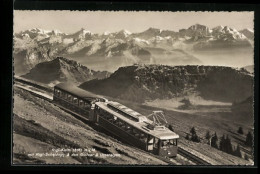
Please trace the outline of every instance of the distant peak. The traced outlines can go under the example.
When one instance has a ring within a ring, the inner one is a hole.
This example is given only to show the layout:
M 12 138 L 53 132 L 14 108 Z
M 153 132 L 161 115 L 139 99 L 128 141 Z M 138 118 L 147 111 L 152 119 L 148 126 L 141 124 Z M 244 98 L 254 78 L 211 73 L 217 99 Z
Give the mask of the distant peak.
M 86 33 L 90 33 L 92 32 L 84 28 L 82 28 L 81 27 L 80 32 Z
M 117 33 L 122 33 L 127 35 L 131 35 L 132 33 L 129 31 L 125 29 L 121 30 Z
M 109 35 L 111 33 L 108 31 L 106 31 L 102 34 L 105 35 Z
M 225 27 L 221 25 L 220 25 L 215 27 L 214 26 L 213 30 L 221 30 Z
M 54 30 L 52 30 L 52 34 L 56 35 L 61 34 L 62 34 L 62 32 L 56 29 Z
M 204 28 L 203 29 L 209 28 L 207 26 L 203 25 L 196 23 L 198 24 L 195 24 L 189 27 L 189 29 L 195 30 L 200 29 Z
M 242 31 L 248 31 L 252 33 L 254 33 L 254 31 L 252 29 L 246 28 L 240 31 L 244 32 Z
M 75 65 L 79 66 L 83 66 L 81 64 L 74 60 L 71 60 L 64 57 L 55 57 L 57 58 L 53 60 L 55 61 L 64 62 L 71 65 L 75 66 Z
M 160 29 L 155 28 L 151 27 L 147 29 L 149 30 L 148 31 L 154 30 L 155 31 L 160 31 Z
M 197 23 L 191 26 L 206 26 L 198 23 Z
M 38 28 L 33 28 L 28 30 L 27 31 L 35 33 L 36 31 L 36 33 L 40 33 L 44 34 L 52 32 L 49 30 L 45 30 Z

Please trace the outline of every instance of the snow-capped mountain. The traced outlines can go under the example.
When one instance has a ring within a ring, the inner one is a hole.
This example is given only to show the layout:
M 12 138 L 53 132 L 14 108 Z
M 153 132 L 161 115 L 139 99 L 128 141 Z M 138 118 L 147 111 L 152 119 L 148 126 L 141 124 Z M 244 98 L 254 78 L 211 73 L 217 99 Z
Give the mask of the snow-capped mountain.
M 254 31 L 250 29 L 247 28 L 239 31 L 241 33 L 249 39 L 252 40 L 254 40 Z
M 122 30 L 113 34 L 116 39 L 124 39 L 128 37 L 128 36 L 132 34 L 132 33 L 127 30 Z
M 62 31 L 56 30 L 45 30 L 37 28 L 32 28 L 34 29 L 30 29 L 28 30 L 22 31 L 19 33 L 15 34 L 15 37 L 22 38 L 26 37 L 31 39 L 35 39 L 37 37 L 41 36 L 43 38 L 47 38 L 51 36 L 65 35 L 67 34 L 60 32 Z
M 41 62 L 53 60 L 55 57 L 60 56 L 68 57 L 84 63 L 90 64 L 91 68 L 112 71 L 116 70 L 120 66 L 130 65 L 134 63 L 169 63 L 174 65 L 191 64 L 197 64 L 202 63 L 195 57 L 186 52 L 192 51 L 216 49 L 222 49 L 248 47 L 253 47 L 248 34 L 244 34 L 236 30 L 226 26 L 219 26 L 212 29 L 204 25 L 196 24 L 186 29 L 182 29 L 178 32 L 167 30 L 163 30 L 155 28 L 151 28 L 139 33 L 132 33 L 127 30 L 122 30 L 113 33 L 107 32 L 100 34 L 93 33 L 87 29 L 83 28 L 76 32 L 71 34 L 67 34 L 57 30 L 45 30 L 37 28 L 31 29 L 14 34 L 14 50 L 15 70 L 17 74 L 27 72 L 37 64 Z M 248 32 L 244 31 L 244 33 L 249 33 L 250 29 Z
M 92 34 L 89 30 L 83 28 L 77 32 L 75 32 L 75 33 L 64 36 L 63 39 L 71 39 L 75 42 L 81 40 L 86 40 L 91 39 L 92 35 L 93 37 L 93 32 Z
M 244 34 L 239 32 L 235 29 L 233 29 L 226 26 L 225 27 L 221 26 L 220 26 L 213 28 L 213 30 L 212 35 L 216 38 L 214 39 L 225 40 L 223 41 L 230 40 L 228 41 L 237 40 L 243 40 L 247 38 L 243 35 Z
M 192 37 L 205 36 L 209 36 L 211 34 L 212 30 L 211 30 L 206 26 L 198 24 L 196 24 L 191 26 L 187 29 L 183 29 L 179 30 L 179 32 L 182 37 L 185 36 Z

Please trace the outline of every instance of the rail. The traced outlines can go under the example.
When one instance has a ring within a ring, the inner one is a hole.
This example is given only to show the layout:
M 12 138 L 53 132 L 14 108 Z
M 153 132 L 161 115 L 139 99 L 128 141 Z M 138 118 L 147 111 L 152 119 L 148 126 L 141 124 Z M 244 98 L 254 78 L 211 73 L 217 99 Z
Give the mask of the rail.
M 190 160 L 196 164 L 199 165 L 211 165 L 211 164 L 195 155 L 187 151 L 180 147 L 178 147 L 178 153 L 182 156 Z

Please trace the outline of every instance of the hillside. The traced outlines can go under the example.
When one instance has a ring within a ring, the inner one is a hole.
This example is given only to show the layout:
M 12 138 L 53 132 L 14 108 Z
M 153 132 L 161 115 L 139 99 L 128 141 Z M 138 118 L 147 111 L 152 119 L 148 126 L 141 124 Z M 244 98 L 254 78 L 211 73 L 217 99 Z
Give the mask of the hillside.
M 75 61 L 66 59 L 66 58 L 61 57 L 57 57 L 57 58 L 51 61 L 43 62 L 38 64 L 33 68 L 32 68 L 28 74 L 22 75 L 22 77 L 39 82 L 47 84 L 51 84 L 49 83 L 55 84 L 60 82 L 64 82 L 68 81 L 73 82 L 77 84 L 90 80 L 95 79 L 102 79 L 107 77 L 111 74 L 110 73 L 105 71 L 99 72 L 101 71 L 94 71 L 80 64 Z
M 184 96 L 196 93 L 205 99 L 217 101 L 228 102 L 240 101 L 252 95 L 253 91 L 253 77 L 245 72 L 228 67 L 202 66 L 176 66 L 152 65 L 133 65 L 135 66 L 122 67 L 120 68 L 108 78 L 101 80 L 91 80 L 80 85 L 81 88 L 100 94 L 110 96 L 116 98 L 139 102 L 143 102 L 146 100 L 163 99 L 172 98 L 180 96 Z
M 231 106 L 231 110 L 233 114 L 237 118 L 243 119 L 244 121 L 248 121 L 248 122 L 252 120 L 253 120 L 254 112 L 253 113 L 254 109 L 254 100 L 253 96 L 251 96 L 242 101 L 233 103 L 232 108 Z

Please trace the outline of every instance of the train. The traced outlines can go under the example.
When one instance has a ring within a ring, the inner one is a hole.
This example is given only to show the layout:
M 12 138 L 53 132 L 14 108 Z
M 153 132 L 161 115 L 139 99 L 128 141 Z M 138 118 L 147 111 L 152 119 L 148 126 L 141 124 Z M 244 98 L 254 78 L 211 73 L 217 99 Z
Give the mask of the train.
M 117 102 L 108 100 L 102 96 L 96 95 L 80 88 L 71 83 L 65 82 L 67 83 L 60 83 L 54 86 L 53 102 L 60 107 L 76 114 L 82 118 L 101 127 L 107 131 L 131 145 L 151 153 L 157 155 L 165 157 L 176 157 L 178 150 L 178 141 L 179 135 L 174 132 L 175 131 L 169 129 L 166 125 L 160 124 L 157 117 L 153 117 L 153 121 L 147 117 L 131 109 L 124 105 Z M 161 112 L 159 111 L 154 111 L 154 114 Z

